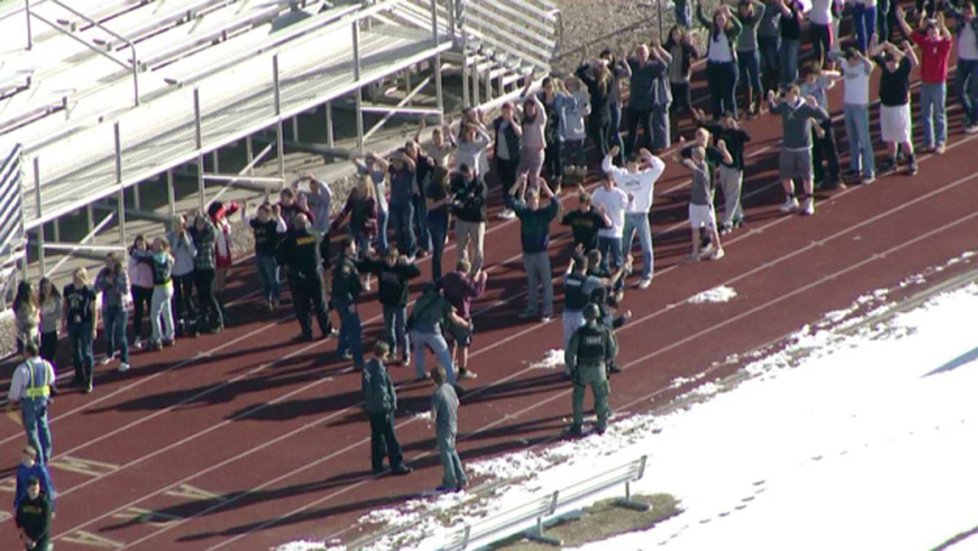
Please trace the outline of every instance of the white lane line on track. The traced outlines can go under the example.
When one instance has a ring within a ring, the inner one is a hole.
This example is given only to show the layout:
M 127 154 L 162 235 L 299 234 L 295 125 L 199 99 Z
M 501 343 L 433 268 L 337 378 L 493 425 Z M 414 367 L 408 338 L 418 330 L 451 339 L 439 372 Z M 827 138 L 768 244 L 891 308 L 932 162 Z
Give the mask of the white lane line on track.
M 885 213 L 881 213 L 870 219 L 859 223 L 854 226 L 836 233 L 820 241 L 823 243 L 829 240 L 837 238 L 842 235 L 865 226 L 869 223 L 879 220 L 888 215 L 902 210 L 945 191 L 952 189 L 978 175 L 972 175 L 947 185 L 912 201 L 903 204 L 890 210 Z M 267 481 L 263 484 L 250 491 L 258 491 L 281 480 L 306 469 L 314 466 L 319 463 L 326 461 L 357 446 L 369 442 L 369 439 L 364 439 L 359 442 L 352 444 L 341 450 L 339 450 L 311 464 L 304 466 L 297 471 L 293 471 L 274 480 Z M 534 324 L 520 332 L 473 352 L 473 357 L 485 352 L 521 336 L 540 328 L 544 324 Z M 213 506 L 187 519 L 185 519 L 173 525 L 168 526 L 152 534 L 131 543 L 130 546 L 145 541 L 199 515 L 203 515 L 230 504 L 225 502 Z M 489 386 L 478 389 L 480 393 L 484 392 L 497 385 L 502 384 L 524 373 L 527 369 L 523 369 L 494 383 Z M 800 251 L 796 251 L 776 261 L 768 263 L 753 271 L 752 273 L 772 267 L 796 255 Z M 350 487 L 337 491 L 324 499 L 329 499 L 364 484 L 374 477 L 371 477 L 354 484 Z M 766 228 L 793 218 L 790 216 L 784 216 L 767 224 L 763 227 Z M 644 316 L 639 320 L 634 320 L 623 329 L 631 327 L 636 324 L 655 316 Z M 243 537 L 248 534 L 244 534 L 210 549 L 215 549 Z M 400 427 L 408 424 L 414 421 L 414 419 L 408 419 L 397 425 Z M 674 309 L 673 307 L 667 307 L 654 314 L 656 315 Z M 740 236 L 736 241 L 746 238 L 752 234 L 748 233 Z M 737 276 L 734 280 L 739 280 L 747 276 L 743 273 L 741 276 Z M 840 196 L 845 193 L 859 188 L 851 188 L 851 190 L 847 190 L 838 194 Z M 477 433 L 487 429 L 484 427 L 475 432 Z M 302 511 L 292 511 L 288 516 Z M 495 422 L 489 426 L 490 428 L 502 420 Z M 260 526 L 253 530 L 259 530 L 266 526 Z M 301 428 L 295 432 L 301 431 L 305 429 Z M 146 495 L 143 499 L 150 497 Z M 959 141 L 957 145 L 963 143 Z M 731 244 L 735 241 L 731 239 Z M 474 391 L 472 395 L 477 395 Z M 682 301 L 685 303 L 689 301 Z

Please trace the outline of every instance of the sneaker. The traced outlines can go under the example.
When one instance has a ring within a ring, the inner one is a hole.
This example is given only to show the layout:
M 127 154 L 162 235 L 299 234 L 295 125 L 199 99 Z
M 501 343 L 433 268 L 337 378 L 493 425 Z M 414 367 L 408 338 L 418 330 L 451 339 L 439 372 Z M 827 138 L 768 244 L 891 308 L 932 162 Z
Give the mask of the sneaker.
M 534 310 L 525 310 L 521 312 L 516 316 L 520 319 L 528 319 L 537 316 L 537 312 Z
M 717 260 L 721 259 L 725 256 L 725 252 L 722 248 L 718 248 L 709 258 L 712 260 Z
M 917 174 L 918 172 L 918 166 L 916 162 L 911 162 L 908 167 L 908 175 L 912 176 Z
M 353 356 L 351 352 L 349 351 L 342 351 L 344 352 L 339 352 L 338 355 L 339 359 L 344 360 L 352 360 Z
M 131 346 L 135 349 L 140 349 L 143 347 L 143 343 L 140 337 L 138 335 Z
M 615 363 L 613 363 L 609 366 L 608 371 L 613 374 L 621 373 L 622 372 L 622 368 Z
M 127 372 L 130 368 L 130 364 L 124 362 L 119 364 L 118 371 L 121 372 Z
M 113 356 L 108 355 L 100 361 L 100 365 L 107 365 L 113 361 Z
M 815 201 L 813 197 L 807 197 L 804 202 L 803 213 L 805 215 L 813 215 L 815 212 Z
M 641 289 L 647 289 L 650 285 L 652 281 L 652 277 L 646 277 L 641 280 L 638 284 L 638 288 Z
M 875 176 L 873 175 L 869 175 L 863 177 L 860 183 L 863 185 L 869 185 L 875 182 Z
M 799 209 L 799 201 L 794 197 L 788 197 L 785 201 L 780 208 L 781 212 L 787 213 Z
M 544 314 L 540 319 L 540 323 L 548 323 L 553 320 L 552 319 L 552 315 Z
M 477 374 L 467 369 L 460 369 L 458 376 L 458 380 L 469 380 L 477 378 L 478 376 Z
M 401 464 L 391 469 L 392 474 L 397 475 L 405 475 L 414 472 L 412 468 L 404 464 Z
M 93 384 L 90 380 L 85 386 L 85 387 L 83 391 L 85 394 L 89 394 L 93 392 Z
M 583 434 L 583 428 L 579 425 L 572 425 L 568 431 L 568 434 L 572 436 L 582 436 Z
M 706 258 L 711 256 L 715 253 L 715 248 L 712 243 L 710 245 L 701 249 L 699 256 L 701 258 Z
M 726 223 L 721 226 L 719 230 L 719 234 L 722 236 L 727 235 L 733 231 L 733 227 L 732 223 Z
M 161 344 L 165 347 L 171 347 L 175 346 L 175 341 L 172 339 L 164 339 Z
M 434 489 L 435 494 L 453 493 L 458 491 L 457 486 L 452 486 L 440 485 Z
M 966 127 L 964 131 L 967 134 L 974 134 L 978 133 L 978 123 L 975 124 L 967 126 Z
M 498 215 L 498 218 L 506 220 L 516 219 L 516 213 L 512 210 L 507 208 L 502 210 Z
M 940 155 L 944 154 L 946 150 L 946 145 L 943 143 L 939 143 L 936 147 L 934 151 L 935 154 Z
M 158 351 L 162 349 L 162 343 L 158 341 L 152 341 L 149 347 L 150 352 L 151 351 Z

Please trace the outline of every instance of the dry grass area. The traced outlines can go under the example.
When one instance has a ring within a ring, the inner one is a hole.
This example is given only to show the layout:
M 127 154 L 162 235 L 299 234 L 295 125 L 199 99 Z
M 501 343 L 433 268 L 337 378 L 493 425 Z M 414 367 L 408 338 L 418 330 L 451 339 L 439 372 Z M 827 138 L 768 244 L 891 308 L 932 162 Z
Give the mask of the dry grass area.
M 656 524 L 681 512 L 678 499 L 668 494 L 655 494 L 648 496 L 632 496 L 637 501 L 647 503 L 652 506 L 648 511 L 642 512 L 616 505 L 614 499 L 603 500 L 583 510 L 580 517 L 563 520 L 545 530 L 545 536 L 560 539 L 563 547 L 575 547 L 630 532 L 649 529 Z M 555 547 L 519 538 L 503 542 L 492 548 L 509 551 L 552 551 Z

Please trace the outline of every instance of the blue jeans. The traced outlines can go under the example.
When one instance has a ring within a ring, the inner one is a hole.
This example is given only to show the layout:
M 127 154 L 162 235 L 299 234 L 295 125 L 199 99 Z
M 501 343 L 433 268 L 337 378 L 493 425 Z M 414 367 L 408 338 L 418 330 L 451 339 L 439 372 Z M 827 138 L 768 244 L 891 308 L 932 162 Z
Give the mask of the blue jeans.
M 407 333 L 406 328 L 407 310 L 406 306 L 394 306 L 384 304 L 383 309 L 385 339 L 391 346 L 391 352 L 395 353 L 399 352 L 407 358 L 409 358 L 411 353 L 410 344 L 410 339 Z
M 376 250 L 381 253 L 385 252 L 388 246 L 388 236 L 387 236 L 389 217 L 389 211 L 382 210 L 378 208 L 377 213 L 377 235 L 374 244 Z M 360 247 L 360 250 L 366 252 L 366 247 Z
M 38 452 L 37 461 L 44 464 L 49 463 L 52 452 L 52 441 L 48 418 L 48 401 L 28 398 L 21 401 L 21 417 L 24 429 L 29 443 Z
M 856 3 L 853 7 L 853 16 L 855 28 L 857 36 L 857 45 L 864 54 L 867 50 L 871 35 L 876 34 L 876 23 L 877 15 L 875 6 L 868 7 L 863 4 Z M 881 41 L 885 37 L 881 37 Z
M 416 250 L 416 241 L 413 224 L 414 214 L 414 209 L 412 203 L 408 203 L 403 205 L 390 205 L 390 218 L 393 225 L 394 232 L 397 242 L 397 246 L 401 254 L 411 256 L 415 254 Z
M 257 272 L 262 286 L 263 298 L 266 300 L 278 300 L 280 296 L 280 274 L 278 265 L 274 255 L 265 253 L 256 253 L 255 257 Z M 329 237 L 323 237 L 325 240 Z
M 107 356 L 112 357 L 118 348 L 120 356 L 120 362 L 129 364 L 129 348 L 127 338 L 126 330 L 128 319 L 127 311 L 120 305 L 104 307 L 102 313 L 105 333 L 107 344 Z
M 947 138 L 946 127 L 947 120 L 946 113 L 946 83 L 921 83 L 921 99 L 923 122 L 924 146 L 929 147 L 944 144 Z
M 417 331 L 411 331 L 410 338 L 414 348 L 414 357 L 416 374 L 419 378 L 425 376 L 425 347 L 429 348 L 434 355 L 438 364 L 445 368 L 447 375 L 447 382 L 453 385 L 456 381 L 454 366 L 447 342 L 441 333 L 432 333 Z
M 93 339 L 91 322 L 85 322 L 81 323 L 68 323 L 68 336 L 71 347 L 76 380 L 86 383 L 91 382 L 94 366 L 94 358 L 92 346 Z
M 598 249 L 601 253 L 602 257 L 601 265 L 603 269 L 610 266 L 616 269 L 622 265 L 622 238 L 599 236 L 598 241 Z
M 957 67 L 956 90 L 963 106 L 968 127 L 978 124 L 978 60 L 962 59 L 959 58 Z
M 643 254 L 643 270 L 642 277 L 648 279 L 652 277 L 654 266 L 653 243 L 650 229 L 648 213 L 626 213 L 623 238 L 624 243 L 623 247 L 627 254 L 631 254 L 634 242 L 635 234 L 638 236 L 641 246 Z
M 363 359 L 363 351 L 361 321 L 355 304 L 335 304 L 334 307 L 339 315 L 341 324 L 339 332 L 337 350 L 340 355 L 350 353 L 353 357 L 354 365 L 361 368 L 364 364 Z
M 764 94 L 760 76 L 760 55 L 757 49 L 746 51 L 738 51 L 739 83 L 747 89 L 751 94 L 750 99 L 755 102 L 761 100 Z
M 779 61 L 781 84 L 785 86 L 792 84 L 798 79 L 798 61 L 800 46 L 800 40 L 783 39 L 779 51 Z
M 427 208 L 425 198 L 421 196 L 414 196 L 412 200 L 414 213 L 414 222 L 417 232 L 417 247 L 425 251 L 430 251 L 432 247 L 429 224 L 428 223 Z
M 448 217 L 446 212 L 441 212 L 429 213 L 428 218 L 428 225 L 432 246 L 432 275 L 434 281 L 440 281 L 442 274 L 442 262 L 446 241 L 448 229 Z
M 875 162 L 869 124 L 869 105 L 844 104 L 844 113 L 846 129 L 850 150 L 850 167 L 852 171 L 857 172 L 861 170 L 863 177 L 872 178 L 875 174 Z
M 437 434 L 436 439 L 439 447 L 440 457 L 444 472 L 442 486 L 449 488 L 454 488 L 467 485 L 468 481 L 463 469 L 461 461 L 456 448 L 456 435 L 452 434 Z
M 676 24 L 688 28 L 691 26 L 692 14 L 691 6 L 689 0 L 677 0 L 674 2 L 675 18 Z
M 610 117 L 607 141 L 609 147 L 617 145 L 620 151 L 618 160 L 621 165 L 624 157 L 624 147 L 620 131 L 622 114 L 622 106 L 620 102 L 614 102 L 609 104 Z

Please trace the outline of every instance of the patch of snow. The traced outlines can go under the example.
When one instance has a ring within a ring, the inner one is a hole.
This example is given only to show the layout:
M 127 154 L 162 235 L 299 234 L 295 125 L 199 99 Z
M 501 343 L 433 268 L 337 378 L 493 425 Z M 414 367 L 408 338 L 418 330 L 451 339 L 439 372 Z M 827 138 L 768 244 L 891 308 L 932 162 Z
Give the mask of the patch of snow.
M 689 302 L 694 304 L 705 303 L 714 303 L 729 302 L 737 296 L 736 290 L 727 286 L 719 286 L 702 292 L 690 298 Z
M 563 367 L 565 365 L 564 356 L 564 351 L 561 349 L 551 349 L 547 351 L 543 360 L 529 363 L 529 368 L 534 369 L 554 369 Z

